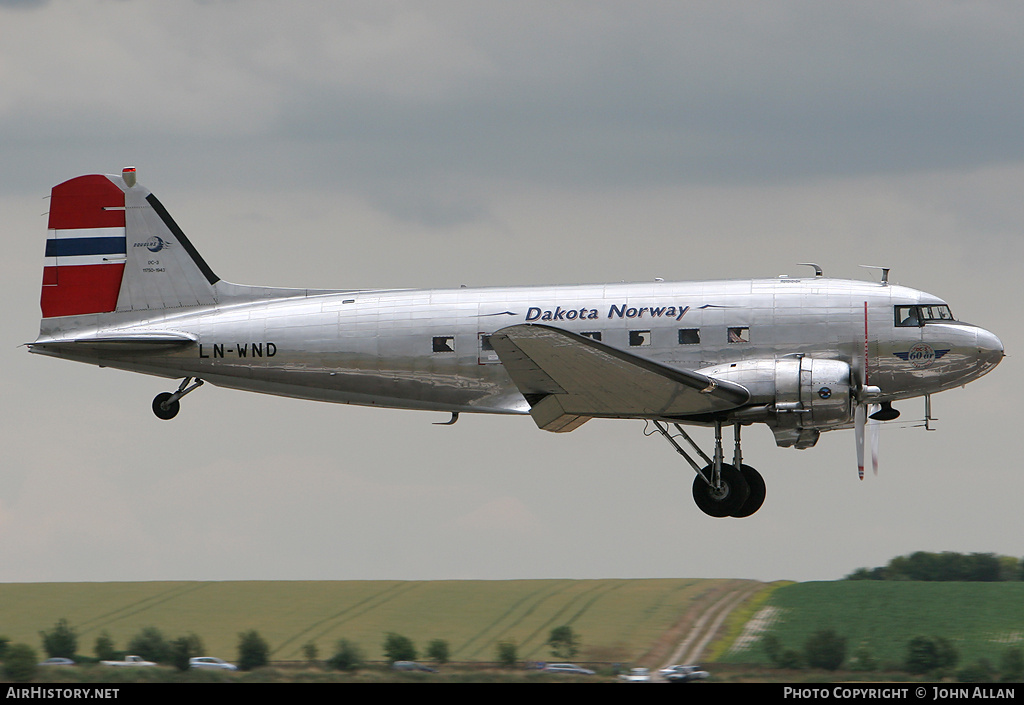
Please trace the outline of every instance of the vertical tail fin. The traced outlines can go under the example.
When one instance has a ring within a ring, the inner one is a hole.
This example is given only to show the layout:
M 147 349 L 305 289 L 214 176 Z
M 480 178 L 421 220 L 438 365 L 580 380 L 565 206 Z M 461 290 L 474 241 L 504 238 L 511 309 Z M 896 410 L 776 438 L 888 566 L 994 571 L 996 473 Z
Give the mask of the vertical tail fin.
M 41 300 L 43 319 L 67 316 L 179 308 L 215 304 L 218 298 L 214 286 L 219 280 L 154 195 L 134 182 L 134 169 L 123 172 L 128 177 L 101 175 L 80 176 L 55 186 L 52 191 Z

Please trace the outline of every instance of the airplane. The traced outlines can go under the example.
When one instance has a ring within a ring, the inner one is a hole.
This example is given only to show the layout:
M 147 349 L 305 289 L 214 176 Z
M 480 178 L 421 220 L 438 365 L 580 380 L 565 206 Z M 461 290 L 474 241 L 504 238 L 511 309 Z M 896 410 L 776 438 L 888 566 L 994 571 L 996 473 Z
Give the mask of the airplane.
M 402 290 L 278 288 L 230 284 L 218 277 L 153 193 L 138 183 L 134 166 L 117 175 L 85 174 L 52 187 L 42 286 L 40 332 L 29 352 L 180 380 L 176 389 L 156 395 L 151 408 L 160 420 L 177 416 L 182 398 L 204 384 L 310 400 L 450 413 L 449 426 L 463 413 L 529 414 L 541 430 L 568 433 L 593 418 L 641 419 L 666 439 L 695 471 L 692 493 L 698 508 L 712 517 L 749 517 L 761 507 L 767 493 L 762 475 L 743 462 L 740 429 L 758 422 L 769 426 L 779 447 L 811 448 L 824 431 L 854 427 L 859 478 L 864 479 L 865 432 L 900 415 L 892 403 L 924 396 L 927 426 L 932 394 L 971 382 L 993 369 L 1005 355 L 1001 341 L 990 331 L 955 319 L 946 302 L 930 294 L 890 283 L 883 267 L 880 282 L 827 278 L 815 263 L 813 276 L 742 280 Z M 683 424 L 714 428 L 714 451 L 709 457 L 683 429 Z M 734 453 L 727 462 L 722 439 L 724 426 L 733 427 Z

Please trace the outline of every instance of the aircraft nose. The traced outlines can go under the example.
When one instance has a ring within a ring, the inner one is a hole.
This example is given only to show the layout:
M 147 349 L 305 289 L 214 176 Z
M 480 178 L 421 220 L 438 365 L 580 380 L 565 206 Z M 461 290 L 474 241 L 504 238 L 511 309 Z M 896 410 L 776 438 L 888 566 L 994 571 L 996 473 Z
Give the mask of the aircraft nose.
M 976 334 L 976 338 L 979 355 L 979 359 L 986 370 L 995 367 L 1002 359 L 1005 355 L 1003 345 L 999 338 L 994 334 L 987 330 L 979 328 Z

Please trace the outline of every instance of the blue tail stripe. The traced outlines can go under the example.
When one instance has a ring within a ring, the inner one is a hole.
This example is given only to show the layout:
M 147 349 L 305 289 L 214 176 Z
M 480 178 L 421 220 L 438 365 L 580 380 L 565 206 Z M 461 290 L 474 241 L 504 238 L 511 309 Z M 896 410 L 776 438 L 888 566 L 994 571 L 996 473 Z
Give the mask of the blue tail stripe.
M 88 237 L 86 238 L 53 238 L 47 240 L 45 257 L 62 257 L 84 255 L 126 254 L 126 237 Z

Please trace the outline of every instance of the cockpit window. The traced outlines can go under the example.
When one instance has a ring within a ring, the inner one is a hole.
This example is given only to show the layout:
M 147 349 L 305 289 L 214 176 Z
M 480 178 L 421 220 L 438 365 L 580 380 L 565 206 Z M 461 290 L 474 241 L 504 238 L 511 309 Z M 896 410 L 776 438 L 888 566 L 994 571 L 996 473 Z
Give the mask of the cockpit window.
M 895 326 L 900 327 L 918 327 L 930 322 L 955 321 L 947 305 L 923 305 L 921 306 L 895 306 Z

